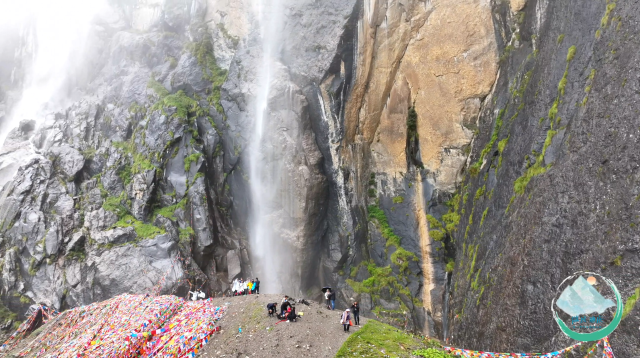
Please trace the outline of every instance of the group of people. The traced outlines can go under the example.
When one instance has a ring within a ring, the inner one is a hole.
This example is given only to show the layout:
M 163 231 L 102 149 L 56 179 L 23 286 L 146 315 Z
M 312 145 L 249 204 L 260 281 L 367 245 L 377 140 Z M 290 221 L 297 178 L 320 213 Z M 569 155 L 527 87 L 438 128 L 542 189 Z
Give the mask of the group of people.
M 247 279 L 245 280 L 241 278 L 239 279 L 234 279 L 232 283 L 232 291 L 234 296 L 242 295 L 255 294 L 259 294 L 260 282 L 258 278 L 252 279 Z
M 335 309 L 335 291 L 334 293 L 331 289 L 327 289 L 325 292 L 325 298 L 327 306 L 328 309 L 333 310 Z
M 276 302 L 271 303 L 267 304 L 268 316 L 276 316 L 284 321 L 285 320 L 288 322 L 296 322 L 298 317 L 300 317 L 296 314 L 295 305 L 295 300 L 285 295 L 281 302 L 280 308 L 280 312 L 278 315 L 278 303 Z M 308 304 L 305 300 L 301 300 L 302 303 Z

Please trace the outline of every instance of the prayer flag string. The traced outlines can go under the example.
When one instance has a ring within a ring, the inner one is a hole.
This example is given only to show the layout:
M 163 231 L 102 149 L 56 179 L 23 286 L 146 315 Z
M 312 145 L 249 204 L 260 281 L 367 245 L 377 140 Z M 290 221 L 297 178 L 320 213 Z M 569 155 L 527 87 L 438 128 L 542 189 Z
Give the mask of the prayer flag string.
M 565 354 L 581 346 L 584 342 L 580 342 L 568 347 L 554 352 L 546 353 L 501 353 L 478 351 L 469 350 L 445 346 L 442 347 L 448 354 L 460 357 L 469 358 L 544 358 L 561 357 Z M 594 345 L 585 358 L 596 352 L 598 347 L 602 345 L 603 349 L 603 358 L 615 358 L 607 336 Z

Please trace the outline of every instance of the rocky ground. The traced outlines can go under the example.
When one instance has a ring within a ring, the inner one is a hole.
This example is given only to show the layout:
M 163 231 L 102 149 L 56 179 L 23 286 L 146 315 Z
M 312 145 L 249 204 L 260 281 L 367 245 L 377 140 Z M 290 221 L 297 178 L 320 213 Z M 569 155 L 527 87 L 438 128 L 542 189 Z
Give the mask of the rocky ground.
M 353 332 L 357 332 L 361 328 L 357 326 L 351 327 L 350 334 L 345 334 L 339 322 L 341 310 L 329 311 L 321 305 L 315 302 L 310 302 L 310 306 L 299 304 L 295 305 L 297 312 L 303 312 L 304 316 L 294 323 L 283 322 L 276 324 L 279 320 L 268 316 L 266 306 L 270 302 L 281 302 L 281 295 L 262 295 L 233 297 L 215 298 L 214 303 L 218 305 L 226 305 L 228 309 L 226 314 L 220 322 L 221 332 L 215 335 L 204 348 L 198 357 L 232 357 L 236 358 L 255 357 L 334 357 L 344 342 Z M 363 325 L 368 321 L 363 317 L 360 323 Z M 242 333 L 237 332 L 241 326 Z

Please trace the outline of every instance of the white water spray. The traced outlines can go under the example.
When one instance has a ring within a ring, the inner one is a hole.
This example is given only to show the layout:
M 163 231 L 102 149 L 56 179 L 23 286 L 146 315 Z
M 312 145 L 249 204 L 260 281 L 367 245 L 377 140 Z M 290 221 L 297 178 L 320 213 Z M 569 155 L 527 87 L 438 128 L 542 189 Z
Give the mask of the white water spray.
M 96 16 L 107 7 L 105 0 L 0 0 L 0 23 L 6 40 L 8 36 L 15 35 L 20 36 L 21 47 L 16 52 L 16 57 L 21 57 L 25 73 L 24 82 L 19 100 L 12 109 L 9 118 L 0 125 L 0 144 L 3 143 L 9 131 L 17 126 L 21 119 L 34 119 L 40 124 L 46 114 L 62 108 L 71 91 L 77 84 L 73 81 L 82 75 L 78 73 L 85 56 L 84 52 L 91 24 Z
M 0 0 L 0 49 L 4 49 L 0 54 L 7 54 L 6 49 L 13 50 L 15 62 L 11 74 L 11 83 L 9 87 L 13 93 L 13 100 L 8 105 L 6 116 L 0 125 L 0 188 L 13 178 L 20 166 L 36 153 L 29 144 L 16 144 L 4 147 L 5 140 L 10 132 L 24 119 L 36 120 L 36 126 L 40 125 L 48 114 L 63 109 L 70 101 L 70 94 L 88 79 L 87 73 L 91 70 L 86 65 L 86 47 L 91 31 L 91 25 L 96 16 L 107 11 L 108 7 L 106 0 Z
M 279 293 L 287 288 L 285 281 L 291 266 L 286 263 L 291 263 L 290 253 L 283 241 L 281 234 L 284 229 L 283 225 L 280 198 L 284 178 L 278 159 L 277 141 L 275 141 L 273 128 L 278 118 L 274 118 L 269 105 L 274 78 L 279 64 L 277 58 L 280 46 L 282 23 L 282 15 L 281 0 L 254 0 L 253 3 L 260 27 L 260 39 L 262 46 L 262 57 L 257 69 L 257 90 L 255 94 L 253 132 L 249 152 L 250 183 L 252 200 L 252 210 L 249 230 L 253 269 L 262 282 L 261 289 L 264 293 Z

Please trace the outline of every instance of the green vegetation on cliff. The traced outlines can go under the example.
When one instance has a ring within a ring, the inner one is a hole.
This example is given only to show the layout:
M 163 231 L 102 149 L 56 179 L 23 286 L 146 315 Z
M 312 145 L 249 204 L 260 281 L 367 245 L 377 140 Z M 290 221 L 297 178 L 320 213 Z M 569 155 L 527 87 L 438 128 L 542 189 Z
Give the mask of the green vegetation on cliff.
M 203 77 L 207 80 L 212 83 L 212 91 L 207 99 L 210 105 L 213 105 L 220 114 L 224 114 L 224 111 L 220 103 L 221 89 L 227 77 L 228 71 L 219 67 L 214 55 L 213 44 L 209 39 L 205 37 L 201 41 L 192 43 L 188 47 L 193 56 L 197 59 L 198 63 L 203 70 Z
M 399 329 L 375 320 L 369 320 L 360 330 L 352 334 L 345 342 L 337 353 L 335 358 L 360 357 L 410 357 L 415 356 L 431 358 L 447 358 L 451 356 L 438 349 L 441 346 L 436 342 L 421 338 L 423 337 L 413 335 Z

